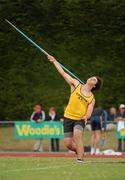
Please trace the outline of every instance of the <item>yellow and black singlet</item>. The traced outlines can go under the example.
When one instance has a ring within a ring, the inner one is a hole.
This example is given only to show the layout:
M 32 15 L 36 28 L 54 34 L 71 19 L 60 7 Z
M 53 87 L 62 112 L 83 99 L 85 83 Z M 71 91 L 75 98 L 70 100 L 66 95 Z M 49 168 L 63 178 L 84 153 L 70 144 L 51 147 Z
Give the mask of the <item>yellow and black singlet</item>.
M 81 120 L 84 115 L 86 114 L 88 106 L 92 101 L 94 99 L 94 95 L 93 94 L 90 96 L 86 96 L 81 93 L 81 88 L 82 84 L 79 84 L 71 94 L 70 97 L 69 102 L 66 108 L 64 115 L 64 117 L 69 118 L 73 120 Z

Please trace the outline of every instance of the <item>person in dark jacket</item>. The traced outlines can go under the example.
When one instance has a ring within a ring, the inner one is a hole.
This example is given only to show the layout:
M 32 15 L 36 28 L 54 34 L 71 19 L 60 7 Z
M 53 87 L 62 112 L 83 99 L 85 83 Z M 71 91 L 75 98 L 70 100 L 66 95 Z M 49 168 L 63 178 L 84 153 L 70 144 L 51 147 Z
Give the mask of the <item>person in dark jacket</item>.
M 110 107 L 108 115 L 108 122 L 107 127 L 107 131 L 111 131 L 116 130 L 116 126 L 115 119 L 116 119 L 117 111 L 115 107 L 113 106 L 111 107 Z

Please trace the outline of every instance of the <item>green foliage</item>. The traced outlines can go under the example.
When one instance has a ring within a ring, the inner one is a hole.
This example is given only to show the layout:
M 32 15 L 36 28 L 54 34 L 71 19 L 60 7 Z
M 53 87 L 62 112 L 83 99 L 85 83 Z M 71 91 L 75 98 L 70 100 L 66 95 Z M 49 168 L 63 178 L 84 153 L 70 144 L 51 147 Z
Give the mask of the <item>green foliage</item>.
M 3 20 L 8 19 L 28 35 L 51 54 L 55 56 L 60 62 L 80 78 L 85 81 L 87 77 L 94 75 L 100 75 L 104 80 L 104 88 L 96 95 L 97 103 L 105 108 L 107 108 L 113 105 L 118 105 L 124 102 L 125 97 L 124 92 L 124 84 L 125 80 L 124 71 L 125 62 L 124 59 L 125 53 L 124 49 L 125 39 L 125 10 L 125 2 L 121 0 L 99 0 L 45 0 L 2 0 L 0 6 L 0 50 L 0 80 L 1 84 L 0 89 L 0 119 L 9 119 L 28 118 L 32 110 L 32 106 L 37 102 L 42 102 L 44 105 L 44 109 L 47 110 L 51 105 L 55 105 L 60 113 L 62 113 L 64 104 L 67 104 L 68 98 L 70 92 L 68 87 L 62 78 L 58 74 L 53 66 L 47 61 L 46 57 L 35 48 L 33 47 Z

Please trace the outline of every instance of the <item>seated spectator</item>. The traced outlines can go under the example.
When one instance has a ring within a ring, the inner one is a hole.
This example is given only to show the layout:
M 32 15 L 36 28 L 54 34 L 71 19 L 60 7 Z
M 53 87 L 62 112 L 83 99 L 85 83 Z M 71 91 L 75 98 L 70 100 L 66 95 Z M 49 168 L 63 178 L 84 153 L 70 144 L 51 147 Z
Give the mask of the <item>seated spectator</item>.
M 118 128 L 119 124 L 123 123 L 124 126 L 125 116 L 125 105 L 123 104 L 122 103 L 119 107 L 119 111 L 116 115 L 116 121 L 118 122 L 117 125 Z M 120 139 L 118 139 L 118 151 L 123 152 L 121 151 L 125 152 L 125 139 Z M 124 144 L 122 149 L 122 140 L 123 140 Z
M 45 120 L 45 113 L 42 109 L 42 105 L 40 104 L 36 104 L 33 109 L 34 110 L 32 114 L 30 119 L 32 123 L 33 122 L 36 123 L 40 123 Z M 40 139 L 36 139 L 36 142 L 35 142 L 33 150 L 35 151 L 42 152 L 43 151 L 42 140 L 43 140 L 41 137 Z
M 114 107 L 112 107 L 109 109 L 108 118 L 109 123 L 107 125 L 107 131 L 117 130 L 116 129 L 116 124 L 113 122 L 115 122 L 116 114 L 116 108 Z
M 102 129 L 102 123 L 104 127 L 104 133 L 106 130 L 107 114 L 108 113 L 101 108 L 95 108 L 90 119 L 92 132 L 91 141 L 91 155 L 95 154 L 98 155 L 100 154 L 100 141 Z
M 56 111 L 56 108 L 55 107 L 51 107 L 49 110 L 47 118 L 47 120 L 52 121 L 59 121 L 59 116 Z M 59 139 L 57 138 L 51 138 L 50 141 L 50 151 L 54 152 L 58 152 L 59 150 Z

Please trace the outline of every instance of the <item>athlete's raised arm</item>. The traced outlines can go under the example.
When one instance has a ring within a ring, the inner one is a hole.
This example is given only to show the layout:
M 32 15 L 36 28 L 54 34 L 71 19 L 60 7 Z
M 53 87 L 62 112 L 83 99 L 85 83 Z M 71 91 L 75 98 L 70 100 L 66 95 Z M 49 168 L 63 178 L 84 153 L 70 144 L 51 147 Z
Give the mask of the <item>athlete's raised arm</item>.
M 48 57 L 49 61 L 53 63 L 57 70 L 66 81 L 70 86 L 72 86 L 76 87 L 79 83 L 79 81 L 73 78 L 68 74 L 65 72 L 61 66 L 54 57 L 49 55 Z

